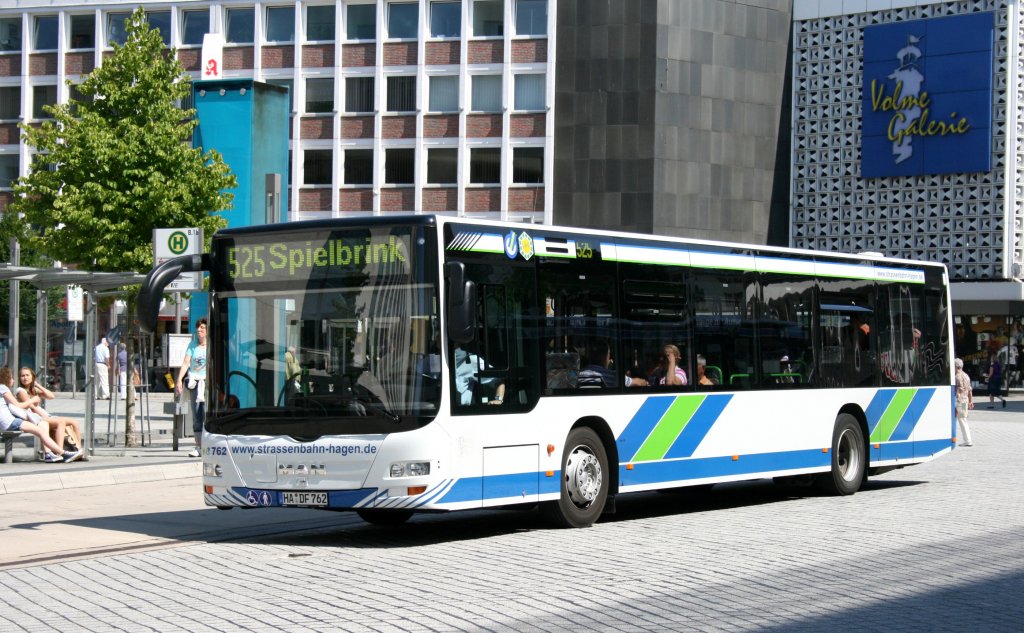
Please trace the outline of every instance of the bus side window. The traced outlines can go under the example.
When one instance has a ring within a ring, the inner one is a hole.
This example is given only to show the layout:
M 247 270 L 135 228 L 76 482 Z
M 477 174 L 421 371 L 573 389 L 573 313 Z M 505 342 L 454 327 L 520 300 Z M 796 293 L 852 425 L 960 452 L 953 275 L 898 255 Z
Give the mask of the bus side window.
M 747 390 L 757 385 L 756 349 L 754 343 L 754 313 L 756 302 L 756 274 L 748 271 L 734 270 L 693 270 L 691 291 L 694 303 L 694 348 L 722 370 L 724 388 L 731 390 Z
M 773 273 L 760 273 L 759 278 L 761 293 L 757 324 L 762 369 L 761 386 L 768 389 L 784 389 L 812 385 L 814 359 L 812 337 L 812 316 L 814 281 L 794 279 L 793 275 Z
M 623 349 L 619 364 L 625 373 L 620 379 L 630 378 L 627 384 L 632 388 L 652 386 L 662 390 L 689 390 L 696 381 L 695 360 L 690 338 L 689 313 L 685 268 L 632 263 L 622 263 L 621 267 L 622 283 L 621 295 L 622 315 L 621 326 Z M 688 385 L 682 387 L 658 386 L 661 376 L 659 371 L 665 344 L 674 345 L 680 352 L 679 368 L 685 372 Z

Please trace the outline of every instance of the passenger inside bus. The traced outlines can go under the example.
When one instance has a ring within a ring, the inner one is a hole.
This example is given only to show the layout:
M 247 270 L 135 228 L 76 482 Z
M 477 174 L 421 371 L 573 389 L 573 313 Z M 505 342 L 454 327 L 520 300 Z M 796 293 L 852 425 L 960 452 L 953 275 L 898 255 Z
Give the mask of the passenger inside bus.
M 715 386 L 721 384 L 720 371 L 718 368 L 708 368 L 706 358 L 702 355 L 698 354 L 696 358 L 696 366 L 697 382 L 698 386 L 704 387 Z
M 578 387 L 583 388 L 605 388 L 614 386 L 616 380 L 615 371 L 611 369 L 612 357 L 609 343 L 604 339 L 593 339 L 587 347 L 587 363 L 578 374 Z
M 502 405 L 504 398 L 505 386 L 504 382 L 497 378 L 480 376 L 480 372 L 486 371 L 489 367 L 484 359 L 480 356 L 464 349 L 460 346 L 455 349 L 455 383 L 461 405 L 471 405 L 475 402 L 486 403 L 492 405 Z M 493 397 L 490 395 L 493 389 Z
M 682 362 L 679 348 L 672 344 L 666 344 L 663 348 L 660 360 L 654 376 L 654 382 L 661 386 L 684 386 L 688 383 L 685 371 L 681 366 Z

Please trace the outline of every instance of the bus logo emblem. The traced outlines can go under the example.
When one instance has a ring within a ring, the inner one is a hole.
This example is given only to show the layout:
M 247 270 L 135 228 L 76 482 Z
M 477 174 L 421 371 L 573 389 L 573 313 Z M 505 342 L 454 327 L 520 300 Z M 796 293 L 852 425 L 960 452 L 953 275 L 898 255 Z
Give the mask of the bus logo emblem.
M 507 257 L 514 260 L 517 256 L 519 251 L 518 244 L 516 237 L 515 231 L 510 230 L 504 239 L 504 249 Z
M 525 260 L 531 259 L 534 254 L 534 245 L 533 238 L 524 232 L 520 234 L 518 241 L 519 245 L 519 250 Z

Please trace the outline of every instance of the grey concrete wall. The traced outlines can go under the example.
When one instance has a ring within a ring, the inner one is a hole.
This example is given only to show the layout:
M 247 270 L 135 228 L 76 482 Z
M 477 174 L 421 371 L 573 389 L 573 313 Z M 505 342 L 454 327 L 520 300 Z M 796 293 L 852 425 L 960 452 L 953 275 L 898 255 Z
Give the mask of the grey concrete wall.
M 558 3 L 554 217 L 555 223 L 622 228 L 660 234 L 764 243 L 767 239 L 773 186 L 788 183 L 788 152 L 780 155 L 778 146 L 785 83 L 792 0 L 753 0 L 742 3 L 723 0 L 564 0 Z M 787 178 L 776 178 L 776 164 L 786 170 Z

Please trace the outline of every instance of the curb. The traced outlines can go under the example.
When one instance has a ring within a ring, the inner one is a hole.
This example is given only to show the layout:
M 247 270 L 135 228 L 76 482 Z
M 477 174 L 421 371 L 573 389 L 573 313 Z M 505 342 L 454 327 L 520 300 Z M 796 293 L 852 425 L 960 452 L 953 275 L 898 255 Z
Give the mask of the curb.
M 0 476 L 0 495 L 39 492 L 157 481 L 202 477 L 202 464 L 198 461 L 191 462 L 162 464 L 142 466 L 108 467 L 59 473 L 29 473 L 22 475 Z

